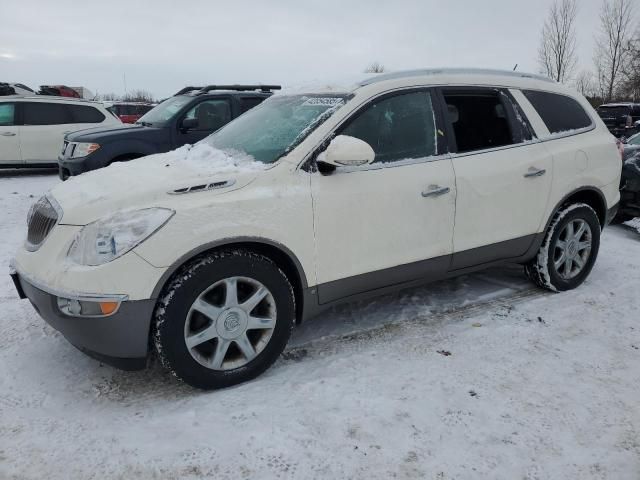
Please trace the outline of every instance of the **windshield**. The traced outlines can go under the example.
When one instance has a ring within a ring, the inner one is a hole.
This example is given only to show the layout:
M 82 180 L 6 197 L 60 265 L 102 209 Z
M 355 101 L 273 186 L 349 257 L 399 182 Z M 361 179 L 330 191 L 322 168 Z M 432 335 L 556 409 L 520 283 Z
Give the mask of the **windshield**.
M 243 152 L 264 163 L 272 163 L 293 149 L 347 101 L 347 95 L 312 95 L 274 96 L 241 116 L 207 138 L 203 141 L 221 150 L 234 150 Z
M 145 124 L 152 124 L 156 125 L 165 123 L 169 120 L 188 103 L 192 100 L 192 97 L 184 96 L 175 96 L 166 100 L 153 108 L 138 120 L 136 123 Z

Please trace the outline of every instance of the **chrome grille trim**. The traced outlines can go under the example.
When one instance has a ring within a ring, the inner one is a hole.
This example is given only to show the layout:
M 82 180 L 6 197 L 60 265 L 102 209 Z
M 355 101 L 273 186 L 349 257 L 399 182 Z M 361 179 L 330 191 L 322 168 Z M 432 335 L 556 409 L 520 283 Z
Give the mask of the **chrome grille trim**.
M 62 216 L 61 208 L 53 198 L 48 196 L 43 196 L 32 206 L 29 212 L 27 220 L 27 238 L 25 242 L 25 248 L 29 251 L 37 251 L 46 239 L 53 228 L 58 223 Z

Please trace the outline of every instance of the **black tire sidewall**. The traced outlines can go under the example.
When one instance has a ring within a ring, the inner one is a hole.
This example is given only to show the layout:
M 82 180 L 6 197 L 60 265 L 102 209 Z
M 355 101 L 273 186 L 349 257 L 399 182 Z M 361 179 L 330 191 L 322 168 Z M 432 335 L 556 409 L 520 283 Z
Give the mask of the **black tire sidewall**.
M 599 251 L 601 227 L 596 213 L 589 206 L 580 206 L 570 211 L 556 224 L 549 243 L 547 266 L 551 283 L 558 291 L 564 291 L 573 289 L 582 284 L 589 275 L 595 263 Z M 584 220 L 590 227 L 592 234 L 592 244 L 590 256 L 584 269 L 576 276 L 568 280 L 561 277 L 556 270 L 553 258 L 554 249 L 560 235 L 564 228 L 568 223 L 578 219 Z
M 177 376 L 190 385 L 204 389 L 221 388 L 237 384 L 254 378 L 266 370 L 280 355 L 288 342 L 295 319 L 295 305 L 291 286 L 283 272 L 270 260 L 261 256 L 244 252 L 224 252 L 211 258 L 205 258 L 191 264 L 192 270 L 185 268 L 186 279 L 168 290 L 172 292 L 161 314 L 164 318 L 156 330 L 161 348 L 161 358 Z M 244 366 L 228 371 L 215 371 L 207 368 L 196 361 L 189 352 L 184 341 L 184 328 L 189 309 L 199 295 L 217 281 L 234 276 L 240 276 L 255 279 L 267 287 L 273 296 L 276 304 L 276 325 L 268 344 L 258 356 Z

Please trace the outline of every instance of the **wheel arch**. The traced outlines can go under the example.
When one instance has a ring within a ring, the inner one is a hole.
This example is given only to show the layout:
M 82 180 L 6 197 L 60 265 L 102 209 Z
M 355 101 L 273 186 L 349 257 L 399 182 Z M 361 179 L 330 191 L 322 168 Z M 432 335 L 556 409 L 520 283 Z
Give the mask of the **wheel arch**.
M 555 206 L 550 215 L 545 226 L 545 232 L 547 231 L 556 213 L 565 205 L 575 203 L 584 203 L 592 207 L 597 215 L 602 230 L 605 226 L 607 221 L 607 204 L 605 196 L 597 187 L 591 186 L 585 186 L 572 191 L 568 194 Z
M 152 293 L 152 298 L 158 298 L 165 287 L 170 281 L 176 272 L 184 265 L 199 256 L 224 249 L 235 248 L 246 250 L 263 255 L 272 260 L 285 274 L 291 283 L 294 290 L 296 305 L 296 320 L 298 324 L 303 319 L 305 291 L 308 287 L 305 273 L 301 263 L 294 253 L 283 245 L 268 239 L 255 237 L 240 237 L 225 239 L 205 244 L 188 252 L 175 261 L 165 272 L 157 283 Z

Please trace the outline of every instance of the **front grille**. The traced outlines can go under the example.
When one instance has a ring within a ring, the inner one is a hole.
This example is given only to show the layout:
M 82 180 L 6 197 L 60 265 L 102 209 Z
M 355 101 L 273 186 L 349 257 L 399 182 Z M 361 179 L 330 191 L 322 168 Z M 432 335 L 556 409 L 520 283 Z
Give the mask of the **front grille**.
M 42 244 L 58 221 L 58 212 L 46 196 L 39 199 L 30 209 L 27 220 L 28 229 L 26 246 L 28 250 L 33 251 L 37 250 Z

